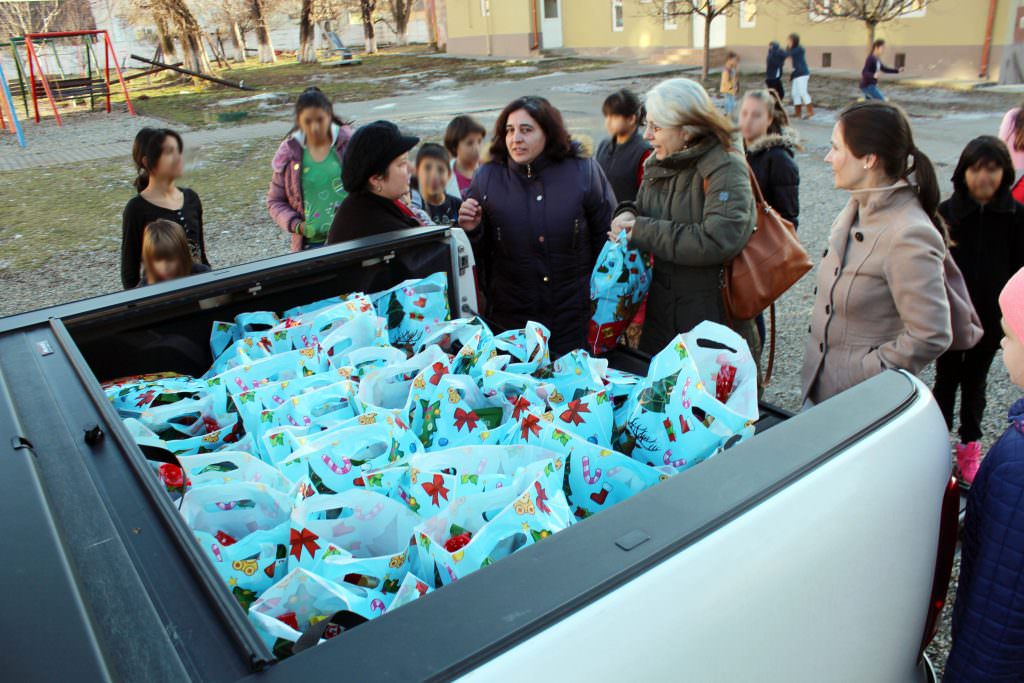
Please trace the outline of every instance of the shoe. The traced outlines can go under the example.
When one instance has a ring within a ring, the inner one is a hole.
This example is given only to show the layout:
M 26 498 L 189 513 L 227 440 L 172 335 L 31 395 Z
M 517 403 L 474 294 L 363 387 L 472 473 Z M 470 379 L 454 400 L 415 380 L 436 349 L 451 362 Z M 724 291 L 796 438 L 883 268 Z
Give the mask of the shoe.
M 810 119 L 814 114 L 814 110 L 813 103 L 806 104 L 806 112 L 805 119 Z
M 794 115 L 796 119 L 798 119 L 802 118 L 802 114 L 803 106 L 801 105 L 795 105 Z
M 972 484 L 980 465 L 982 456 L 981 441 L 973 441 L 965 444 L 957 444 L 956 449 L 956 454 L 957 466 L 960 472 L 962 480 L 968 486 Z

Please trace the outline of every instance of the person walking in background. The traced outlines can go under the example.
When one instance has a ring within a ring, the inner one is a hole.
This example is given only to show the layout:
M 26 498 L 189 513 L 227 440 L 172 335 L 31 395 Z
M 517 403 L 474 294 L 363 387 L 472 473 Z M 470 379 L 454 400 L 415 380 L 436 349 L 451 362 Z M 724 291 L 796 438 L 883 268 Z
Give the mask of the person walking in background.
M 489 161 L 478 170 L 459 214 L 459 224 L 471 235 L 478 264 L 482 264 L 484 288 L 488 304 L 487 319 L 503 329 L 519 329 L 532 320 L 545 325 L 551 333 L 550 348 L 556 357 L 585 345 L 591 312 L 589 279 L 608 232 L 615 204 L 614 193 L 600 166 L 572 141 L 558 109 L 542 97 L 518 97 L 504 108 L 496 121 Z
M 781 217 L 798 227 L 799 205 L 799 169 L 794 158 L 795 152 L 800 149 L 798 133 L 789 126 L 789 120 L 784 105 L 773 90 L 762 89 L 747 92 L 741 102 L 739 121 L 748 163 L 768 204 L 776 210 Z M 766 330 L 763 315 L 759 315 L 755 320 L 762 348 L 766 337 Z
M 983 459 L 968 496 L 962 533 L 959 581 L 952 613 L 952 643 L 943 678 L 945 683 L 971 683 L 979 681 L 1021 681 L 1024 664 L 1024 502 L 1024 400 L 1017 400 L 1008 411 L 1009 426 Z M 1004 364 L 1014 385 L 1024 389 L 1024 272 L 1018 271 L 1005 286 L 999 298 L 1004 336 L 1001 342 Z
M 746 162 L 734 136 L 733 123 L 717 110 L 703 87 L 693 79 L 675 78 L 658 83 L 647 95 L 645 137 L 653 146 L 653 158 L 646 163 L 644 182 L 634 202 L 619 203 L 609 236 L 614 240 L 626 239 L 630 247 L 652 254 L 655 263 L 648 298 L 648 309 L 639 342 L 640 350 L 653 354 L 663 349 L 677 334 L 686 332 L 705 319 L 727 325 L 731 322 L 757 356 L 758 340 L 753 320 L 728 321 L 721 290 L 723 267 L 745 247 L 755 225 L 755 206 Z
M 445 132 L 444 145 L 452 159 L 451 167 L 452 173 L 446 190 L 447 194 L 465 199 L 475 173 L 481 163 L 481 149 L 486 130 L 479 122 L 467 115 L 459 115 L 452 119 Z
M 772 41 L 769 45 L 766 62 L 766 70 L 765 83 L 768 88 L 775 91 L 780 100 L 785 100 L 785 91 L 782 80 L 783 71 L 784 65 L 788 55 L 782 48 L 778 42 Z
M 601 167 L 610 183 L 618 201 L 625 201 L 634 199 L 643 177 L 643 163 L 651 152 L 651 146 L 643 137 L 639 125 L 641 105 L 638 97 L 629 89 L 622 89 L 611 94 L 604 100 L 603 109 L 606 130 L 610 135 L 599 143 L 594 159 Z
M 724 105 L 724 109 L 726 116 L 732 119 L 740 89 L 738 65 L 739 65 L 739 56 L 734 52 L 728 52 L 721 74 L 719 91 L 723 96 L 725 100 Z
M 1006 145 L 1010 154 L 1015 172 L 1015 176 L 1024 172 L 1024 105 L 1006 111 L 1000 126 L 998 136 Z
M 403 135 L 394 123 L 387 121 L 375 121 L 359 128 L 352 136 L 345 150 L 342 167 L 342 180 L 348 195 L 338 208 L 327 236 L 327 244 L 335 244 L 391 231 L 421 226 L 422 222 L 401 199 L 410 192 L 410 176 L 409 151 L 419 143 L 419 138 Z
M 995 136 L 981 136 L 969 142 L 962 153 L 952 179 L 954 190 L 952 197 L 941 204 L 939 210 L 950 230 L 951 254 L 962 273 L 972 302 L 984 328 L 984 336 L 975 347 L 967 351 L 947 351 L 936 361 L 936 377 L 933 393 L 944 415 L 949 429 L 953 428 L 955 399 L 958 388 L 961 396 L 959 433 L 960 441 L 956 447 L 956 457 L 962 480 L 969 485 L 973 481 L 981 459 L 982 420 L 986 404 L 986 385 L 989 369 L 1003 336 L 998 299 L 1000 292 L 1014 273 L 1024 266 L 1024 207 L 1009 194 L 1015 173 L 1007 147 Z
M 932 162 L 915 146 L 909 122 L 901 109 L 882 102 L 860 102 L 842 110 L 832 132 L 831 149 L 825 160 L 831 165 L 835 187 L 850 192 L 850 200 L 835 221 L 819 270 L 801 380 L 803 400 L 815 405 L 887 369 L 903 369 L 916 374 L 947 350 L 952 341 L 951 317 L 944 276 L 945 228 L 938 213 L 939 189 Z
M 138 287 L 180 278 L 195 274 L 210 272 L 210 266 L 194 261 L 184 229 L 178 224 L 165 219 L 157 219 L 146 226 L 142 244 L 143 273 Z
M 436 225 L 451 225 L 457 223 L 459 209 L 462 203 L 461 198 L 445 193 L 451 175 L 450 158 L 444 147 L 435 143 L 426 143 L 421 146 L 416 155 L 416 173 L 422 205 L 418 207 L 424 210 L 432 223 Z
M 183 174 L 182 139 L 178 133 L 169 129 L 158 129 L 146 127 L 139 131 L 133 143 L 132 156 L 137 172 L 134 184 L 138 193 L 127 202 L 122 216 L 121 275 L 123 288 L 132 289 L 140 283 L 142 260 L 142 245 L 145 227 L 157 219 L 166 219 L 183 227 L 193 260 L 209 266 L 205 250 L 202 204 L 197 193 L 189 188 L 177 188 L 176 181 Z
M 805 49 L 800 43 L 799 34 L 791 33 L 788 38 L 786 51 L 790 58 L 792 66 L 791 81 L 792 96 L 794 107 L 794 114 L 796 118 L 810 118 L 814 112 L 812 100 L 808 90 L 810 71 L 807 63 Z M 806 108 L 806 114 L 802 111 Z
M 271 164 L 273 173 L 266 200 L 271 217 L 280 228 L 291 236 L 291 252 L 324 245 L 337 208 L 347 195 L 342 184 L 342 157 L 352 132 L 349 124 L 334 113 L 332 103 L 318 87 L 309 87 L 300 94 L 295 103 L 294 126 L 279 146 Z
M 886 44 L 882 38 L 874 41 L 871 51 L 867 57 L 862 71 L 859 86 L 866 99 L 884 101 L 887 100 L 878 87 L 878 72 L 899 73 L 903 70 L 886 66 L 881 60 Z

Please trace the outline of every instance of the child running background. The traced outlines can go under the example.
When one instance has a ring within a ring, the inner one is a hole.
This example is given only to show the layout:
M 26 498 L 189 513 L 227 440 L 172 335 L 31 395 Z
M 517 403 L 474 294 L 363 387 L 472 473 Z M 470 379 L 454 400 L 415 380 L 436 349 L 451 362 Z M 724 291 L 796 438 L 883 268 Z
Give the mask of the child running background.
M 736 106 L 736 99 L 739 94 L 739 74 L 738 70 L 739 56 L 734 52 L 728 52 L 721 74 L 719 92 L 725 97 L 724 108 L 725 114 L 732 119 Z

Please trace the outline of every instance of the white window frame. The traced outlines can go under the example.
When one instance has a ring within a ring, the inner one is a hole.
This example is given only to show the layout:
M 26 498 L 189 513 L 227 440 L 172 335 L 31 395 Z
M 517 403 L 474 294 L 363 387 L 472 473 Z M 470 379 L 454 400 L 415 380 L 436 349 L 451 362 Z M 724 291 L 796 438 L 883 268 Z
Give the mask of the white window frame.
M 834 0 L 808 0 L 808 20 L 815 22 L 821 22 L 825 21 L 829 18 L 817 13 L 814 8 L 815 3 L 819 1 L 825 7 L 830 7 L 833 1 Z
M 905 11 L 900 15 L 900 19 L 915 18 L 921 18 L 926 16 L 927 7 L 927 3 L 921 3 L 918 9 L 914 10 Z
M 739 27 L 742 29 L 746 29 L 755 28 L 758 9 L 758 5 L 757 0 L 740 0 L 739 7 Z M 752 3 L 754 11 L 750 19 L 747 19 L 747 5 Z
M 663 18 L 663 26 L 664 30 L 676 30 L 678 27 L 678 16 L 669 14 L 669 4 L 675 4 L 680 0 L 663 0 L 662 8 Z
M 491 11 L 490 4 L 490 0 L 480 0 L 480 11 L 482 16 L 485 17 L 489 16 Z
M 611 5 L 611 12 L 612 32 L 622 32 L 624 29 L 625 18 L 624 9 L 624 0 L 611 0 L 610 7 Z M 616 9 L 618 9 L 622 17 L 622 25 L 616 25 Z

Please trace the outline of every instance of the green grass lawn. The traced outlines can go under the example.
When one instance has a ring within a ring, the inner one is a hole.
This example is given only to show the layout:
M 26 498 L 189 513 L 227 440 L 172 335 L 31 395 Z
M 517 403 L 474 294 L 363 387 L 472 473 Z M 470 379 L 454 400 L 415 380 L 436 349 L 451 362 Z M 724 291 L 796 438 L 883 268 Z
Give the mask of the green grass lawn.
M 134 193 L 131 183 L 135 172 L 129 159 L 111 159 L 0 173 L 0 215 L 5 216 L 0 231 L 0 273 L 40 268 L 57 255 L 80 254 L 84 258 L 95 252 L 118 252 L 120 248 L 122 208 Z M 186 154 L 186 173 L 179 186 L 194 188 L 200 194 L 204 207 L 204 221 L 208 244 L 212 236 L 232 231 L 243 233 L 257 225 L 270 225 L 264 201 L 271 173 L 269 164 L 279 141 L 269 138 L 201 148 Z M 55 192 L 49 206 L 43 206 L 42 191 Z
M 361 56 L 362 64 L 355 66 L 327 66 L 328 58 L 316 64 L 299 64 L 291 57 L 280 57 L 276 64 L 261 64 L 253 60 L 216 71 L 216 75 L 227 80 L 242 81 L 258 91 L 250 92 L 198 80 L 192 82 L 173 76 L 154 77 L 151 84 L 144 78 L 133 80 L 128 88 L 136 109 L 139 113 L 194 127 L 222 125 L 233 115 L 244 116 L 244 123 L 286 116 L 287 106 L 308 85 L 318 85 L 336 102 L 364 101 L 419 90 L 441 79 L 450 79 L 453 86 L 499 78 L 517 79 L 557 71 L 584 71 L 606 66 L 609 61 L 567 58 L 530 63 L 511 61 L 483 61 L 456 59 L 434 56 L 424 47 L 418 46 Z M 277 97 L 263 103 L 251 102 L 227 106 L 216 105 L 219 101 L 244 98 L 262 93 L 278 93 Z

